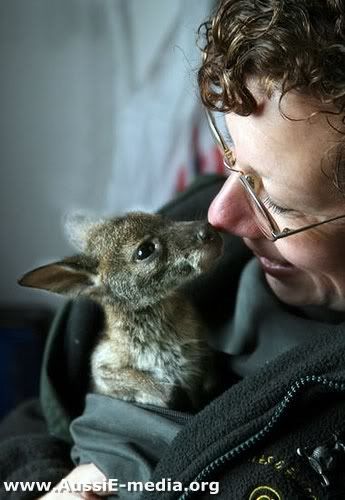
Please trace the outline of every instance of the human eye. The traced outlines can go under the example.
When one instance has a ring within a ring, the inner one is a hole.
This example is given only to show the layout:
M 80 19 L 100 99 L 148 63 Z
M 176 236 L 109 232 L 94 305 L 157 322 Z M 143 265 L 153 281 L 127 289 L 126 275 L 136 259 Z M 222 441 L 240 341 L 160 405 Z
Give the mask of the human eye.
M 290 213 L 294 211 L 294 210 L 284 207 L 277 205 L 267 194 L 264 199 L 262 201 L 266 208 L 273 214 L 278 215 Z

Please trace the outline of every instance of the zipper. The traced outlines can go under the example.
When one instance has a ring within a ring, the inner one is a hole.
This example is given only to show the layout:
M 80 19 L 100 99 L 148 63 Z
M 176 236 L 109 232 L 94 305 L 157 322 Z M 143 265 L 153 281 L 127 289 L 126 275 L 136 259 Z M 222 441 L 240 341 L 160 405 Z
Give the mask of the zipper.
M 228 451 L 214 460 L 205 467 L 191 482 L 200 482 L 206 478 L 210 473 L 215 471 L 219 467 L 224 464 L 239 456 L 243 452 L 248 451 L 261 441 L 268 436 L 288 410 L 295 397 L 307 386 L 320 385 L 326 386 L 332 392 L 345 392 L 345 382 L 333 380 L 323 376 L 309 375 L 311 376 L 302 377 L 292 384 L 284 397 L 278 405 L 272 417 L 262 429 L 234 448 Z M 193 491 L 187 490 L 177 500 L 185 500 L 193 495 Z
M 184 425 L 190 420 L 191 420 L 194 415 L 192 413 L 180 411 L 162 407 L 158 407 L 154 405 L 137 403 L 136 406 L 141 407 L 146 410 L 152 411 L 156 414 L 161 415 L 180 424 Z

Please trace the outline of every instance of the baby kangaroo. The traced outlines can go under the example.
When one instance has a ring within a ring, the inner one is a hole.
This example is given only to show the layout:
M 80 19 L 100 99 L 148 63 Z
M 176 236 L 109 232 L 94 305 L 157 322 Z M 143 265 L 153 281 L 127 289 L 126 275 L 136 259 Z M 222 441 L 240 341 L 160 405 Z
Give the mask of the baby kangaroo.
M 133 212 L 121 217 L 92 221 L 82 215 L 71 216 L 65 225 L 70 241 L 78 248 L 78 254 L 30 271 L 19 280 L 20 285 L 43 289 L 74 297 L 85 295 L 99 303 L 104 311 L 104 325 L 91 356 L 91 391 L 134 402 L 175 408 L 180 406 L 179 401 L 188 401 L 189 408 L 197 409 L 205 396 L 205 392 L 211 384 L 210 349 L 206 342 L 205 331 L 194 308 L 179 288 L 189 280 L 208 270 L 222 253 L 222 239 L 210 225 L 203 221 L 183 222 L 174 222 L 157 215 L 138 212 Z

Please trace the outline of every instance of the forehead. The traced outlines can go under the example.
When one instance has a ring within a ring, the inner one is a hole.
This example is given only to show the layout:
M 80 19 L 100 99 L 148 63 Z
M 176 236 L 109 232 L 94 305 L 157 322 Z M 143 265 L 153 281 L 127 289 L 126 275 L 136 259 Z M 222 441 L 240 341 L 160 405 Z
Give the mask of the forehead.
M 270 98 L 253 88 L 251 89 L 258 102 L 258 110 L 251 115 L 245 117 L 230 113 L 226 116 L 226 122 L 236 150 L 236 157 L 239 165 L 244 169 L 251 169 L 261 176 L 266 184 L 274 190 L 284 188 L 285 193 L 303 193 L 307 203 L 310 196 L 314 203 L 317 198 L 324 204 L 326 191 L 334 193 L 331 179 L 328 183 L 322 169 L 331 176 L 334 162 L 336 148 L 340 141 L 344 141 L 344 136 L 331 127 L 328 120 L 336 127 L 341 128 L 341 118 L 318 112 L 316 105 L 310 98 L 292 92 L 288 94 L 280 101 L 281 92 L 275 91 Z
M 96 233 L 98 232 L 100 238 L 104 239 L 104 241 L 108 242 L 112 240 L 118 244 L 128 244 L 135 243 L 146 237 L 154 235 L 163 225 L 162 218 L 154 214 L 147 214 L 136 212 L 138 213 L 130 213 L 123 217 L 118 217 L 111 219 L 104 223 L 96 229 Z

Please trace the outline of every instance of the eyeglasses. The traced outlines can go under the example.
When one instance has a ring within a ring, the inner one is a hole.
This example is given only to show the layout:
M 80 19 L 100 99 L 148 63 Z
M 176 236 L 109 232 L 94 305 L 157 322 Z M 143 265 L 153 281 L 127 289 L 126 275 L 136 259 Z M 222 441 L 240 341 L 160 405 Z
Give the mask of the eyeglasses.
M 224 139 L 217 126 L 214 115 L 207 109 L 205 109 L 208 122 L 213 136 L 223 155 L 224 166 L 231 172 L 238 174 L 238 178 L 246 194 L 250 205 L 256 218 L 258 226 L 266 238 L 273 241 L 293 235 L 322 225 L 340 219 L 345 218 L 345 214 L 338 216 L 319 222 L 295 228 L 284 227 L 282 230 L 265 204 L 267 197 L 263 191 L 260 177 L 250 174 L 246 174 L 241 170 L 233 168 L 236 162 L 233 151 L 229 148 Z

